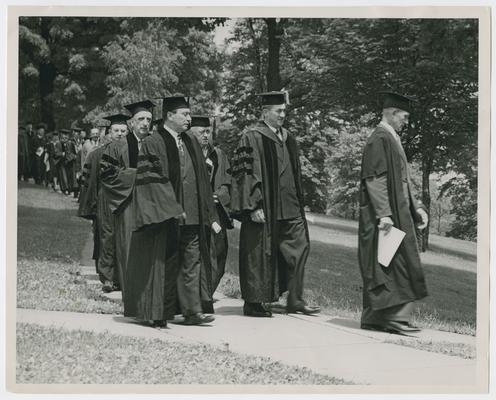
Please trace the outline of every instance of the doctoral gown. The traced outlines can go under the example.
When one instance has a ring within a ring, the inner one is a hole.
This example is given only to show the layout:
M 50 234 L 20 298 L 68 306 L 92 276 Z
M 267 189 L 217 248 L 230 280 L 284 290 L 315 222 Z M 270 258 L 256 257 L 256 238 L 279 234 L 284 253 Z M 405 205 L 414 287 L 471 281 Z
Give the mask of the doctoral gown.
M 75 145 L 71 140 L 66 142 L 59 142 L 55 149 L 55 153 L 60 160 L 58 166 L 60 189 L 63 191 L 73 191 L 76 186 L 76 170 L 75 170 L 77 154 Z
M 156 133 L 143 140 L 138 160 L 137 173 L 132 197 L 133 205 L 133 231 L 129 256 L 129 265 L 126 283 L 127 289 L 124 295 L 124 314 L 142 320 L 156 320 L 173 319 L 177 309 L 177 278 L 179 270 L 179 261 L 178 244 L 180 232 L 178 218 L 183 212 L 181 203 L 182 183 L 178 149 L 175 140 L 161 125 Z M 200 147 L 196 140 L 187 134 L 183 134 L 184 150 L 190 152 L 197 178 L 200 230 L 200 252 L 202 263 L 201 279 L 202 299 L 212 300 L 210 247 L 210 227 L 215 220 L 213 207 L 212 194 Z
M 227 258 L 228 246 L 227 229 L 232 229 L 233 225 L 230 216 L 230 209 L 232 180 L 229 161 L 225 153 L 219 147 L 209 147 L 206 157 L 211 160 L 213 165 L 211 171 L 209 171 L 213 193 L 217 196 L 218 201 L 216 204 L 216 209 L 222 229 L 220 233 L 215 235 L 215 239 L 212 243 L 216 256 L 216 262 L 212 263 L 213 270 L 212 273 L 212 281 L 213 291 L 215 292 L 225 271 L 225 266 Z
M 102 280 L 110 280 L 117 283 L 118 277 L 116 266 L 115 243 L 115 217 L 111 211 L 107 200 L 101 188 L 100 174 L 100 164 L 102 156 L 108 143 L 91 151 L 86 158 L 86 162 L 83 168 L 82 181 L 82 188 L 78 212 L 78 216 L 93 221 L 94 249 L 92 258 L 96 260 L 97 270 Z M 110 270 L 114 274 L 109 274 Z
M 125 286 L 128 256 L 132 230 L 132 217 L 133 211 L 131 206 L 132 200 L 132 192 L 136 175 L 136 170 L 138 155 L 138 145 L 136 137 L 130 132 L 125 138 L 111 143 L 107 146 L 103 152 L 100 164 L 100 176 L 103 193 L 108 203 L 110 210 L 115 215 L 115 254 L 120 286 L 123 293 L 125 292 Z
M 260 121 L 243 133 L 233 159 L 231 168 L 234 181 L 231 204 L 233 217 L 241 221 L 242 227 L 240 234 L 239 251 L 239 261 L 240 283 L 245 301 L 253 302 L 274 302 L 288 289 L 287 268 L 285 261 L 278 251 L 276 226 L 277 218 L 277 205 L 281 202 L 279 196 L 281 192 L 276 145 L 272 139 L 273 133 L 267 125 Z M 301 169 L 297 143 L 294 137 L 283 128 L 283 135 L 287 135 L 286 145 L 289 153 L 289 159 L 293 172 L 296 194 L 298 199 L 301 218 L 303 219 L 306 238 L 309 243 L 308 229 L 303 208 L 304 203 L 301 179 Z M 243 229 L 243 223 L 251 221 L 250 212 L 263 207 L 266 223 L 261 225 L 256 235 Z
M 360 269 L 363 281 L 363 307 L 370 307 L 374 310 L 379 310 L 421 299 L 428 295 L 418 250 L 414 222 L 420 222 L 421 218 L 416 210 L 420 205 L 413 197 L 408 184 L 405 172 L 407 162 L 403 150 L 390 133 L 379 125 L 369 138 L 365 146 L 362 159 L 360 193 L 359 237 L 358 255 Z M 378 233 L 378 220 L 366 184 L 366 178 L 376 177 L 387 176 L 387 187 L 389 203 L 395 227 L 407 233 L 400 246 L 387 269 L 378 263 L 377 255 Z
M 45 178 L 44 151 L 45 153 L 45 141 L 44 137 L 40 137 L 36 135 L 31 140 L 31 165 L 32 175 L 34 179 L 37 184 L 41 183 Z
M 20 130 L 18 136 L 18 176 L 24 178 L 24 180 L 27 180 L 30 174 L 31 163 L 31 159 L 30 138 L 26 131 Z

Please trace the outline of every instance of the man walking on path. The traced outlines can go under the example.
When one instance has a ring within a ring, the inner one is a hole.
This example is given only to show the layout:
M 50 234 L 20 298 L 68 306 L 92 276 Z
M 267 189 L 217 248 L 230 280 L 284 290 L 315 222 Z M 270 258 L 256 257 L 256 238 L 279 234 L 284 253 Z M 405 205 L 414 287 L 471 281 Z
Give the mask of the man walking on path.
M 91 150 L 86 158 L 86 162 L 83 168 L 82 179 L 82 188 L 78 216 L 94 221 L 93 222 L 94 248 L 93 257 L 96 261 L 97 272 L 103 285 L 102 290 L 107 293 L 116 290 L 120 290 L 119 277 L 117 272 L 115 250 L 116 245 L 115 240 L 115 217 L 111 211 L 107 200 L 101 189 L 100 175 L 99 174 L 100 162 L 103 154 L 110 142 L 120 140 L 126 136 L 128 131 L 127 122 L 129 117 L 123 114 L 117 114 L 104 118 L 110 122 L 108 133 L 100 146 L 95 149 Z M 98 129 L 96 132 L 98 136 Z
M 124 294 L 127 287 L 125 287 L 128 255 L 132 231 L 133 210 L 131 206 L 132 200 L 132 194 L 138 161 L 138 152 L 144 138 L 149 135 L 149 131 L 152 118 L 152 110 L 155 103 L 145 100 L 125 106 L 131 113 L 131 118 L 128 120 L 130 131 L 123 139 L 114 141 L 106 147 L 101 158 L 100 167 L 100 176 L 103 193 L 107 200 L 111 211 L 115 216 L 115 229 L 116 257 L 120 288 Z
M 213 270 L 212 277 L 212 291 L 215 292 L 225 271 L 228 249 L 227 229 L 233 229 L 232 221 L 229 215 L 232 178 L 230 174 L 230 163 L 225 153 L 218 147 L 214 147 L 212 137 L 212 132 L 209 116 L 192 116 L 191 130 L 199 142 L 206 162 L 215 203 L 218 216 L 222 230 L 214 238 L 213 244 L 216 257 L 216 261 L 212 265 Z
M 244 308 L 244 315 L 259 317 L 270 317 L 273 313 L 262 303 L 270 303 L 278 300 L 281 294 L 288 290 L 287 305 L 287 313 L 317 314 L 321 308 L 307 305 L 303 298 L 303 288 L 304 270 L 310 247 L 307 223 L 305 217 L 298 146 L 294 137 L 282 127 L 286 114 L 287 92 L 271 92 L 260 94 L 263 108 L 261 121 L 250 127 L 243 133 L 232 163 L 232 173 L 236 183 L 233 193 L 233 210 L 235 217 L 241 221 L 239 264 L 242 297 L 245 301 Z
M 59 176 L 60 188 L 65 195 L 68 195 L 75 190 L 76 181 L 75 172 L 76 157 L 77 157 L 75 145 L 70 139 L 69 136 L 71 131 L 67 129 L 60 129 L 60 142 L 58 146 L 56 146 L 56 156 L 59 160 Z
M 30 175 L 31 158 L 30 139 L 28 134 L 24 126 L 19 126 L 18 129 L 18 180 L 22 180 L 27 181 Z
M 37 127 L 35 136 L 31 139 L 31 163 L 32 175 L 36 184 L 42 184 L 45 178 L 45 166 L 44 162 L 45 142 L 45 138 L 46 124 L 40 123 Z
M 166 326 L 166 321 L 175 317 L 177 295 L 187 325 L 197 325 L 214 321 L 213 316 L 201 312 L 213 312 L 212 300 L 210 243 L 212 234 L 220 232 L 220 226 L 216 223 L 213 197 L 203 156 L 199 144 L 192 134 L 186 133 L 191 121 L 189 99 L 181 96 L 163 98 L 163 111 L 164 121 L 156 133 L 145 138 L 141 147 L 133 196 L 135 221 L 129 257 L 128 286 L 124 294 L 124 314 L 150 323 L 154 326 Z
M 359 263 L 363 281 L 363 309 L 360 326 L 364 329 L 382 330 L 397 333 L 419 331 L 410 325 L 410 319 L 413 308 L 413 302 L 428 296 L 416 241 L 415 224 L 422 230 L 428 225 L 428 217 L 423 207 L 412 195 L 407 160 L 398 134 L 408 123 L 412 100 L 404 96 L 390 92 L 384 92 L 385 96 L 382 120 L 368 139 L 364 149 L 361 170 L 359 234 Z M 400 246 L 388 267 L 380 266 L 377 255 L 379 230 L 390 232 L 392 225 L 406 234 Z

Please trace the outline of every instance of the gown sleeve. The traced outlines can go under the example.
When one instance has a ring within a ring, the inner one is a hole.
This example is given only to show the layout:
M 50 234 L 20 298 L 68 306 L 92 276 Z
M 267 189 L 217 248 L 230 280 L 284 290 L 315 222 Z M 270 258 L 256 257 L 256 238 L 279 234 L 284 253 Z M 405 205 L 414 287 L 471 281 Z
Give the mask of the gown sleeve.
M 152 141 L 143 141 L 139 152 L 133 196 L 134 205 L 134 224 L 133 229 L 137 230 L 148 225 L 160 223 L 170 219 L 179 217 L 184 211 L 178 202 L 172 185 L 169 178 L 168 164 L 165 152 L 159 152 L 156 144 Z

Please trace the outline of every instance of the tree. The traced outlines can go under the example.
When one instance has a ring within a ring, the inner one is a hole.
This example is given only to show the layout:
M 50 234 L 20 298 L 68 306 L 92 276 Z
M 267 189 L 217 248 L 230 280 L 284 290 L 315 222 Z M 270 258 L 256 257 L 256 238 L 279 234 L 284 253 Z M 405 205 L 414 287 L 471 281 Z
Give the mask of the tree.
M 107 75 L 113 71 L 114 66 L 106 62 L 104 49 L 119 38 L 133 37 L 135 33 L 144 31 L 150 23 L 165 24 L 176 33 L 174 42 L 182 42 L 181 47 L 184 57 L 193 60 L 200 61 L 196 55 L 196 49 L 187 44 L 213 47 L 212 39 L 207 37 L 214 27 L 224 22 L 226 18 L 133 18 L 91 17 L 22 17 L 20 21 L 20 90 L 21 118 L 47 122 L 50 128 L 59 127 L 66 127 L 74 121 L 81 121 L 89 111 L 92 116 L 95 110 L 105 108 L 108 97 L 108 89 L 106 85 Z M 209 71 L 217 71 L 218 57 L 210 48 L 208 59 L 204 59 L 200 62 L 182 63 L 182 70 L 178 71 L 177 80 L 185 84 L 184 90 L 195 90 L 195 80 L 206 80 L 209 92 L 218 85 L 212 83 L 216 78 L 208 76 Z M 205 52 L 200 49 L 199 54 L 205 56 Z M 148 44 L 158 46 L 148 40 Z M 139 75 L 145 75 L 141 69 Z M 207 93 L 198 93 L 205 97 Z
M 286 38 L 291 47 L 289 60 L 292 66 L 291 87 L 298 94 L 297 98 L 315 110 L 330 110 L 347 121 L 355 120 L 365 113 L 380 110 L 377 91 L 389 88 L 416 96 L 419 102 L 412 116 L 410 129 L 404 133 L 405 150 L 410 160 L 420 162 L 422 170 L 422 201 L 429 208 L 431 204 L 429 178 L 431 173 L 462 169 L 469 159 L 476 160 L 477 104 L 477 21 L 473 20 L 341 20 L 323 20 L 314 28 L 310 27 L 313 21 L 295 21 L 286 30 Z M 424 236 L 423 246 L 427 247 L 428 232 Z M 464 157 L 456 158 L 462 151 Z
M 34 119 L 46 122 L 50 128 L 67 126 L 72 122 L 80 119 L 85 112 L 104 99 L 105 95 L 101 90 L 105 76 L 99 54 L 100 46 L 112 38 L 120 28 L 120 19 L 109 17 L 104 25 L 101 18 L 89 17 L 21 17 L 20 22 L 20 80 L 27 74 L 38 79 L 36 83 L 32 78 L 27 83 L 33 88 L 20 91 L 20 104 L 36 104 L 37 115 Z M 34 87 L 38 87 L 38 93 L 34 92 Z
M 145 98 L 159 100 L 164 96 L 180 93 L 193 97 L 192 104 L 195 113 L 212 113 L 220 95 L 219 76 L 221 65 L 220 55 L 214 45 L 211 33 L 193 28 L 178 30 L 174 28 L 176 21 L 171 25 L 169 19 L 151 19 L 144 28 L 130 34 L 121 34 L 103 48 L 102 57 L 108 73 L 105 83 L 108 88 L 109 98 L 104 107 L 97 107 L 87 115 L 86 120 L 98 119 L 104 112 L 120 110 L 125 104 Z

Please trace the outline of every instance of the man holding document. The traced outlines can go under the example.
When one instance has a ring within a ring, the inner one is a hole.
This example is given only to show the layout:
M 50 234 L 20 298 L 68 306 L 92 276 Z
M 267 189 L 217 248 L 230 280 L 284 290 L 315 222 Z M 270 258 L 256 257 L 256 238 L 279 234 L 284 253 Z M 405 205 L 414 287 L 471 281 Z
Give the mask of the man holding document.
M 415 223 L 419 229 L 424 229 L 428 223 L 428 216 L 421 203 L 415 200 L 412 194 L 407 160 L 398 134 L 408 122 L 412 99 L 393 92 L 383 92 L 384 100 L 382 119 L 369 138 L 364 149 L 361 170 L 359 235 L 359 261 L 363 282 L 363 310 L 361 320 L 361 328 L 397 333 L 412 333 L 420 330 L 410 324 L 410 317 L 413 310 L 413 302 L 428 295 L 416 240 Z

